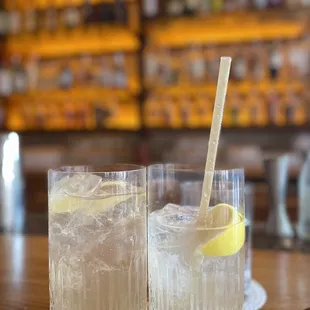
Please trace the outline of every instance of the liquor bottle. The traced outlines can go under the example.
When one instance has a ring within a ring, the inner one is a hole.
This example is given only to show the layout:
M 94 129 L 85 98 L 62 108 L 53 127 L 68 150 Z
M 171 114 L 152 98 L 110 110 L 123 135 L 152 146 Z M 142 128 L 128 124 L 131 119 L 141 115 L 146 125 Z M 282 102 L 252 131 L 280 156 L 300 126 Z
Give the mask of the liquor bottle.
M 125 68 L 125 57 L 124 53 L 119 52 L 114 55 L 114 85 L 116 88 L 120 88 L 123 89 L 127 87 L 127 82 L 128 84 Z
M 231 95 L 230 106 L 230 116 L 231 118 L 230 123 L 232 127 L 237 127 L 241 125 L 240 118 L 241 109 L 241 105 L 242 101 L 239 94 L 238 93 L 234 93 Z
M 254 0 L 254 8 L 258 9 L 259 10 L 263 10 L 267 8 L 268 4 L 268 0 Z
M 289 77 L 292 78 L 301 79 L 306 77 L 309 72 L 310 63 L 308 54 L 308 50 L 306 46 L 306 45 L 301 42 L 296 42 L 296 41 L 291 44 L 291 45 L 288 52 L 288 59 L 290 68 L 290 72 Z
M 279 115 L 281 111 L 280 109 L 280 105 L 279 98 L 277 93 L 273 91 L 270 91 L 267 97 L 267 101 L 269 113 L 269 120 L 270 124 L 275 125 L 279 125 Z
M 212 121 L 212 103 L 209 97 L 205 94 L 199 94 L 196 100 L 195 101 L 195 105 L 197 109 L 199 119 L 199 127 L 204 128 L 210 128 Z
M 285 2 L 287 8 L 290 9 L 295 9 L 301 6 L 302 6 L 302 4 L 303 0 L 286 0 L 286 4 Z
M 237 10 L 238 8 L 238 2 L 235 0 L 227 0 L 225 1 L 224 2 L 224 10 L 227 12 L 232 12 Z
M 268 3 L 269 1 L 268 6 L 271 8 L 279 7 L 283 6 L 284 2 L 284 0 L 269 0 Z
M 247 96 L 247 100 L 246 104 L 248 108 L 248 112 L 249 124 L 251 126 L 260 126 L 260 119 L 262 116 L 261 106 L 263 105 L 263 102 L 261 102 L 261 98 L 259 93 L 254 89 L 255 90 L 251 90 L 248 97 Z
M 175 69 L 174 71 L 173 62 L 174 64 L 172 52 L 168 50 L 166 50 L 161 53 L 160 58 L 159 73 L 160 81 L 162 85 L 167 86 L 176 84 L 178 76 L 177 75 Z
M 217 51 L 215 48 L 211 48 L 206 52 L 209 54 L 207 58 L 206 64 L 207 68 L 207 74 L 210 81 L 214 83 L 217 81 L 218 74 L 219 62 Z
M 8 26 L 9 24 L 9 16 L 8 12 L 5 11 L 4 4 L 2 0 L 0 3 L 0 36 L 5 35 L 7 34 L 9 30 Z
M 77 79 L 80 84 L 84 86 L 87 85 L 89 85 L 92 81 L 93 77 L 92 70 L 92 57 L 93 56 L 85 54 L 87 55 L 82 55 L 80 58 L 80 62 L 77 75 Z
M 262 81 L 264 78 L 265 73 L 264 68 L 264 64 L 262 58 L 262 56 L 257 53 L 253 53 L 249 59 L 249 69 L 252 80 L 256 81 L 257 82 Z
M 269 56 L 269 70 L 270 78 L 273 80 L 278 79 L 280 71 L 282 67 L 283 63 L 283 56 L 279 46 L 277 45 L 273 45 L 271 48 Z
M 179 16 L 183 15 L 183 14 L 185 10 L 185 1 L 183 0 L 169 0 L 166 5 L 166 11 L 168 16 Z
M 143 3 L 143 11 L 145 16 L 148 17 L 154 17 L 158 15 L 159 9 L 159 0 L 144 0 Z
M 189 62 L 189 74 L 191 78 L 191 80 L 195 83 L 203 82 L 205 80 L 206 76 L 206 64 L 203 56 L 203 52 L 201 48 L 196 46 L 193 46 L 190 50 L 188 54 Z
M 192 108 L 191 110 L 192 102 L 192 98 L 188 96 L 182 96 L 180 99 L 180 106 L 181 118 L 183 126 L 184 127 L 189 128 L 191 127 L 192 113 Z
M 37 56 L 33 54 L 30 57 L 26 64 L 26 71 L 27 73 L 29 90 L 32 91 L 33 91 L 37 90 L 38 86 L 39 70 L 39 60 Z
M 29 7 L 28 7 L 24 14 L 24 25 L 25 31 L 29 33 L 33 33 L 37 31 L 39 28 L 39 18 L 38 13 L 35 8 Z
M 212 11 L 216 13 L 221 12 L 224 10 L 224 1 L 222 0 L 211 0 L 212 2 L 212 6 L 211 4 L 212 10 Z
M 80 10 L 80 15 L 84 24 L 87 26 L 91 20 L 91 16 L 93 11 L 92 4 L 91 6 L 90 0 L 84 0 Z
M 185 3 L 185 9 L 188 14 L 194 14 L 198 12 L 200 8 L 201 1 L 199 0 L 186 0 Z
M 68 65 L 64 65 L 61 70 L 59 77 L 59 87 L 62 89 L 69 89 L 73 86 L 74 78 L 73 73 L 71 69 Z
M 203 14 L 207 14 L 210 13 L 211 7 L 211 0 L 202 0 L 201 3 L 201 10 Z
M 27 74 L 22 64 L 22 60 L 20 56 L 18 55 L 13 55 L 11 59 L 12 72 L 13 84 L 13 92 L 20 93 L 24 93 L 27 89 L 28 84 L 27 79 Z
M 58 20 L 58 13 L 57 9 L 53 6 L 51 6 L 46 10 L 45 15 L 45 29 L 46 29 L 51 32 L 56 31 L 56 30 L 58 26 L 59 21 Z
M 13 35 L 16 35 L 20 33 L 21 29 L 21 20 L 22 22 L 21 16 L 21 12 L 16 9 L 14 9 L 9 12 L 9 33 Z
M 113 86 L 114 82 L 114 74 L 110 66 L 110 60 L 107 56 L 103 56 L 101 60 L 101 67 L 100 80 L 100 84 L 107 88 L 109 88 Z
M 147 83 L 150 83 L 155 82 L 156 78 L 158 74 L 158 58 L 155 52 L 149 49 L 146 49 L 144 60 L 145 80 L 146 78 Z
M 289 125 L 297 125 L 298 121 L 298 117 L 297 112 L 298 112 L 299 100 L 296 95 L 292 91 L 288 91 L 285 96 L 284 101 L 285 105 L 286 123 Z
M 245 55 L 238 55 L 235 59 L 232 66 L 232 74 L 233 78 L 237 81 L 241 81 L 245 80 L 247 72 L 247 63 Z
M 177 128 L 181 126 L 181 119 L 178 113 L 178 108 L 176 103 L 174 99 L 169 96 L 165 96 L 161 98 L 160 98 L 162 113 L 163 116 L 162 127 L 167 128 Z
M 13 90 L 13 83 L 12 74 L 5 62 L 2 60 L 0 63 L 0 97 L 7 97 L 11 95 Z
M 160 106 L 159 102 L 160 102 L 157 96 L 153 94 L 151 94 L 146 101 L 144 108 L 144 121 L 147 127 L 154 128 L 159 128 L 162 126 L 162 122 Z
M 236 7 L 236 9 L 243 10 L 247 10 L 249 7 L 249 1 L 247 0 L 238 0 Z
M 73 2 L 71 0 L 68 5 L 63 11 L 63 23 L 67 29 L 72 29 L 78 26 L 81 22 L 81 17 L 80 12 L 77 7 L 75 7 Z

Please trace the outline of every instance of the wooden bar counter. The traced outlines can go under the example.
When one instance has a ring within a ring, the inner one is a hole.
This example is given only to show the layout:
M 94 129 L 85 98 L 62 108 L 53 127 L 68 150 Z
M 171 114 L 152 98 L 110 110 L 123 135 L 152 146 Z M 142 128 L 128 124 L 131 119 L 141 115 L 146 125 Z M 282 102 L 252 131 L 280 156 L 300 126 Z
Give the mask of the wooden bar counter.
M 0 310 L 45 310 L 49 309 L 48 271 L 48 245 L 46 236 L 1 235 L 0 238 Z M 262 284 L 266 290 L 268 295 L 268 301 L 263 309 L 270 310 L 303 310 L 310 307 L 310 255 L 298 253 L 256 250 L 254 252 L 254 278 Z

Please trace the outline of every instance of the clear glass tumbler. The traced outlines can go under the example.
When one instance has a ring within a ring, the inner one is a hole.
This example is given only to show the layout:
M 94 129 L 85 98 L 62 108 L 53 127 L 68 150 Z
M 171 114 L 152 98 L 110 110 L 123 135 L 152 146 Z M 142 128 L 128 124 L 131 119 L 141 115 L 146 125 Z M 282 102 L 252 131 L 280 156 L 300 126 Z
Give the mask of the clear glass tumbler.
M 144 310 L 147 306 L 147 267 L 146 210 L 146 168 L 132 165 L 114 165 L 105 167 L 97 172 L 88 167 L 64 167 L 59 170 L 50 170 L 48 175 L 49 185 L 49 240 L 50 294 L 51 310 L 100 310 L 105 309 L 134 310 Z
M 148 173 L 149 225 L 148 229 L 149 299 L 151 310 L 176 310 L 193 309 L 197 310 L 216 309 L 226 310 L 242 309 L 244 298 L 244 252 L 243 248 L 245 237 L 244 204 L 244 170 L 234 170 L 214 171 L 211 199 L 207 214 L 203 221 L 198 219 L 202 183 L 204 176 L 204 169 L 186 166 L 168 164 L 149 166 Z M 185 191 L 190 194 L 190 199 L 185 199 Z
M 245 296 L 248 297 L 251 291 L 252 273 L 252 236 L 253 220 L 254 198 L 254 189 L 255 189 L 253 184 L 247 183 L 245 186 L 245 226 L 246 230 L 245 245 L 244 244 L 245 252 L 245 271 L 244 286 Z

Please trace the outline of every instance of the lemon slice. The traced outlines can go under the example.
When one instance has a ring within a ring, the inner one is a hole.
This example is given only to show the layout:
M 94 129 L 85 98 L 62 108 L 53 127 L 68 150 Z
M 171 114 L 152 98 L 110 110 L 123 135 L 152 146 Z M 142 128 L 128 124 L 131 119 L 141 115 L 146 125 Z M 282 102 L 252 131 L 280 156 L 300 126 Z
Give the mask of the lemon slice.
M 80 209 L 83 209 L 84 213 L 90 215 L 99 213 L 105 211 L 107 211 L 113 208 L 117 205 L 133 197 L 132 195 L 120 195 L 118 196 L 112 196 L 107 198 L 101 199 L 86 199 L 73 197 L 69 196 L 59 197 L 55 199 L 50 202 L 50 211 L 54 213 L 60 213 L 73 212 Z
M 110 210 L 121 203 L 126 201 L 132 198 L 138 200 L 133 202 L 135 204 L 140 203 L 144 199 L 145 201 L 145 194 L 142 188 L 132 186 L 130 187 L 124 187 L 128 183 L 121 181 L 107 181 L 103 182 L 97 192 L 96 192 L 90 197 L 78 197 L 74 195 L 69 195 L 66 190 L 66 182 L 62 180 L 55 184 L 55 185 L 49 196 L 49 210 L 53 213 L 70 213 L 81 209 L 82 212 L 88 215 L 92 215 Z
M 200 252 L 205 256 L 212 256 L 216 257 L 221 256 L 228 256 L 236 254 L 240 250 L 244 244 L 245 238 L 245 225 L 244 216 L 231 206 L 227 204 L 219 204 L 210 210 L 210 212 L 207 218 L 207 226 L 211 228 L 212 234 L 216 228 L 217 233 L 215 233 L 214 237 L 208 240 L 204 245 L 200 246 Z

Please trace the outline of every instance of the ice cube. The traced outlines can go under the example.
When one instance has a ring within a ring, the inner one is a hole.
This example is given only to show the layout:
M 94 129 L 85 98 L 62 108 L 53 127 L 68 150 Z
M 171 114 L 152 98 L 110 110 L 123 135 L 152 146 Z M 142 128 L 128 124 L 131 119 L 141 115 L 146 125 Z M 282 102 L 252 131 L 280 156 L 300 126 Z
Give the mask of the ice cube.
M 70 196 L 76 197 L 87 198 L 93 196 L 98 189 L 99 186 L 102 180 L 102 178 L 96 175 L 88 173 L 77 173 L 79 174 L 74 174 L 72 177 L 68 176 L 66 182 L 62 182 L 62 187 L 65 193 Z
M 98 191 L 96 191 L 95 196 L 97 197 L 104 198 L 108 196 L 114 196 L 138 194 L 142 190 L 137 187 L 127 182 L 118 180 L 113 180 L 115 181 L 102 181 L 99 187 Z
M 165 207 L 158 211 L 156 211 L 157 213 L 158 222 L 162 225 L 166 225 L 174 227 L 178 227 L 178 226 L 182 227 L 185 225 L 191 225 L 195 223 L 198 212 L 199 209 L 195 207 L 191 207 L 181 206 L 174 204 L 167 204 Z

